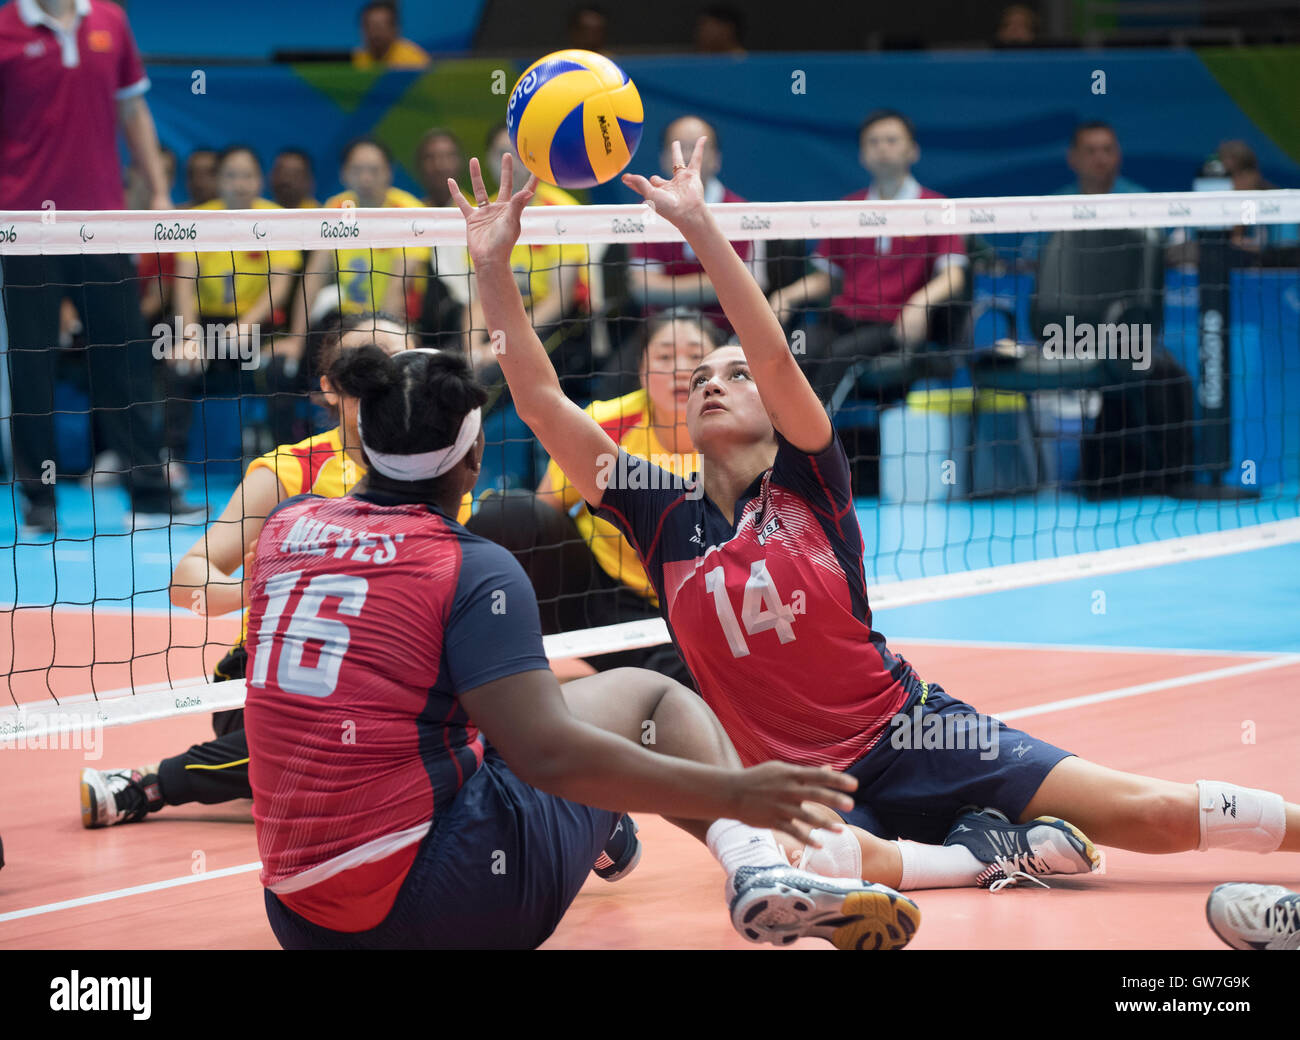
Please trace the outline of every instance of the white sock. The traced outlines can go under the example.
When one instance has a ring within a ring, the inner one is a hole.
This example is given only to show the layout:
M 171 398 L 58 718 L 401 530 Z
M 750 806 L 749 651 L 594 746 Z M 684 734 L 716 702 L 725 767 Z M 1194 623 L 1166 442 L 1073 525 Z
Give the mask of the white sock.
M 707 848 L 721 864 L 729 880 L 740 866 L 761 866 L 786 865 L 788 861 L 771 831 L 754 828 L 735 820 L 719 819 L 710 826 L 706 835 Z
M 961 845 L 942 846 L 921 844 L 899 839 L 895 843 L 899 848 L 902 860 L 902 877 L 897 889 L 903 891 L 930 888 L 972 887 L 975 883 L 975 878 L 987 865 L 978 860 L 969 849 Z

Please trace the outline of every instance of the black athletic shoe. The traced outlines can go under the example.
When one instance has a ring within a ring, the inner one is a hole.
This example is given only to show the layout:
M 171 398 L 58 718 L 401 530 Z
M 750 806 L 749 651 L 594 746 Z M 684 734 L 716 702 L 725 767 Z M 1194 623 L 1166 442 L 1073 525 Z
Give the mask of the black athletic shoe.
M 617 881 L 631 873 L 639 863 L 642 851 L 642 845 L 638 837 L 638 828 L 634 820 L 628 815 L 623 814 L 593 867 L 593 871 L 604 880 L 611 882 Z
M 22 524 L 22 534 L 26 536 L 35 536 L 54 535 L 56 531 L 56 516 L 54 504 L 34 504 L 27 507 Z

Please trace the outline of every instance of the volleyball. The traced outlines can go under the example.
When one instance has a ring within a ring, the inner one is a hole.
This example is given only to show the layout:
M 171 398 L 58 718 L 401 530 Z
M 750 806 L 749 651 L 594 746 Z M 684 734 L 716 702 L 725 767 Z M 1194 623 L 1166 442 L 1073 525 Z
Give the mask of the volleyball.
M 607 182 L 625 169 L 637 149 L 643 129 L 644 111 L 638 90 L 623 70 L 610 59 L 590 51 L 571 49 L 553 52 L 533 63 L 519 78 L 508 100 L 507 129 L 514 149 L 528 170 L 552 185 L 568 189 L 583 189 Z

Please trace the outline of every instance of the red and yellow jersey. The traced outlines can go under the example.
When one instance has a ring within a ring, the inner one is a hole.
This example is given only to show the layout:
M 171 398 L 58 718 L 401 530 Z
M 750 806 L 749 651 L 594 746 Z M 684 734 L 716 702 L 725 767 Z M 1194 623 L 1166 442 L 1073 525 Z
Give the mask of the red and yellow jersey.
M 389 248 L 359 248 L 335 250 L 341 311 L 345 315 L 383 310 L 393 279 L 412 279 L 424 275 L 429 262 L 430 249 L 426 247 L 393 247 Z M 422 205 L 414 195 L 397 188 L 389 188 L 382 204 L 383 208 L 417 208 Z M 330 197 L 325 204 L 325 208 L 343 208 L 345 204 L 357 205 L 355 192 L 345 191 Z
M 654 588 L 635 551 L 613 524 L 592 514 L 576 488 L 572 486 L 558 464 L 551 460 L 547 469 L 550 487 L 560 494 L 566 513 L 581 503 L 581 507 L 574 516 L 575 523 L 601 568 L 607 573 L 656 605 L 658 601 Z M 628 455 L 650 460 L 662 469 L 684 478 L 699 469 L 699 455 L 693 452 L 680 454 L 668 452 L 657 437 L 651 422 L 651 411 L 647 392 L 643 389 L 616 399 L 593 402 L 586 410 Z
M 191 254 L 197 265 L 197 283 L 198 319 L 204 321 L 216 318 L 239 319 L 267 297 L 270 290 L 269 275 L 298 272 L 304 262 L 299 250 L 274 250 L 269 251 L 231 251 Z M 222 210 L 227 208 L 222 200 L 217 199 L 195 206 L 195 210 Z M 253 209 L 280 209 L 276 203 L 260 198 L 253 202 Z

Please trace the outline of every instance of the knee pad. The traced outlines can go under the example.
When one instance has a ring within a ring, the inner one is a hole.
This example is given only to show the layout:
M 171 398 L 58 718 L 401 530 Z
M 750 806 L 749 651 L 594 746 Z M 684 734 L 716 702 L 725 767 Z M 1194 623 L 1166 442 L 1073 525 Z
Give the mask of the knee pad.
M 1269 853 L 1279 849 L 1285 834 L 1285 804 L 1280 795 L 1271 792 L 1241 787 L 1221 781 L 1198 780 L 1199 850 L 1228 849 Z

